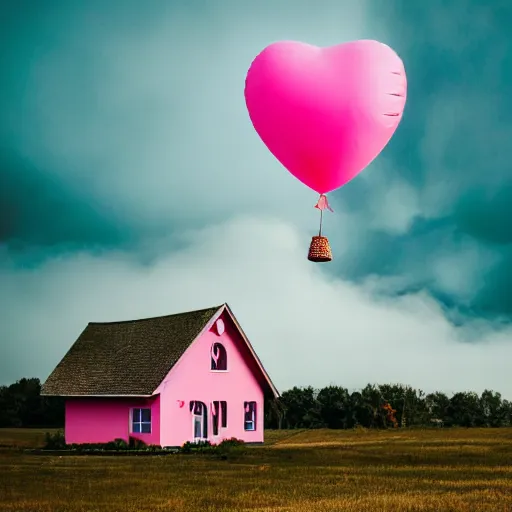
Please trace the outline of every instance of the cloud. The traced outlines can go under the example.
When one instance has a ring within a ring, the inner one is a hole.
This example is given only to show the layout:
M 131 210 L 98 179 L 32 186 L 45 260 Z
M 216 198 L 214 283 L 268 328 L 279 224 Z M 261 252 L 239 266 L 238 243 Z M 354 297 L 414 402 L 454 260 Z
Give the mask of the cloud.
M 269 217 L 238 217 L 228 222 L 184 234 L 187 245 L 183 250 L 162 255 L 154 265 L 142 266 L 125 253 L 96 258 L 86 254 L 76 254 L 47 263 L 37 273 L 20 269 L 0 274 L 3 285 L 0 303 L 3 326 L 10 317 L 9 344 L 3 345 L 1 361 L 10 361 L 0 372 L 6 381 L 26 374 L 38 374 L 44 379 L 89 321 L 110 321 L 161 315 L 229 302 L 280 390 L 296 385 L 321 386 L 336 383 L 352 388 L 364 386 L 368 382 L 404 382 L 426 390 L 443 389 L 449 391 L 470 389 L 478 391 L 491 387 L 512 398 L 512 389 L 506 364 L 512 355 L 512 345 L 505 342 L 511 331 L 495 332 L 479 324 L 456 328 L 446 320 L 438 304 L 423 291 L 390 299 L 375 293 L 379 278 L 358 286 L 331 276 L 324 266 L 308 262 L 305 255 L 309 241 L 307 235 L 288 223 Z M 466 329 L 481 329 L 481 344 L 469 344 L 464 341 Z
M 43 7 L 31 18 L 25 5 L 11 8 L 0 56 L 4 80 L 0 97 L 0 197 L 3 209 L 0 236 L 9 247 L 0 247 L 0 376 L 6 382 L 30 374 L 46 376 L 88 321 L 158 315 L 229 301 L 279 386 L 336 382 L 354 388 L 372 381 L 402 381 L 427 389 L 495 388 L 511 395 L 505 364 L 510 355 L 509 331 L 483 319 L 497 317 L 506 322 L 512 313 L 510 231 L 503 219 L 510 217 L 509 161 L 508 91 L 508 25 L 502 27 L 489 5 L 473 17 L 462 0 L 449 7 L 438 1 L 415 5 L 399 0 L 380 5 L 368 2 L 300 0 L 199 2 L 153 2 L 150 7 L 130 0 L 77 2 L 70 0 Z M 290 38 L 322 45 L 371 36 L 389 43 L 403 57 L 409 77 L 408 103 L 402 124 L 386 150 L 361 176 L 331 196 L 336 213 L 325 217 L 325 224 L 336 258 L 329 266 L 313 266 L 304 259 L 310 237 L 317 228 L 316 195 L 289 176 L 268 152 L 251 127 L 242 98 L 245 73 L 255 55 L 272 41 Z M 460 313 L 456 327 L 446 321 Z
M 245 107 L 243 95 L 245 75 L 253 58 L 271 41 L 286 38 L 305 39 L 318 44 L 330 44 L 360 36 L 366 2 L 325 2 L 322 9 L 315 8 L 313 2 L 301 0 L 256 6 L 253 2 L 227 2 L 200 10 L 185 7 L 183 3 L 163 4 L 146 16 L 151 20 L 134 28 L 131 23 L 141 13 L 134 5 L 119 19 L 121 4 L 101 8 L 102 24 L 92 22 L 98 15 L 93 2 L 81 8 L 80 16 L 64 13 L 69 29 L 62 31 L 62 18 L 46 17 L 41 24 L 48 30 L 60 29 L 61 39 L 30 66 L 26 87 L 26 114 L 32 120 L 12 136 L 12 143 L 28 158 L 45 166 L 59 180 L 81 184 L 83 190 L 141 228 L 171 221 L 187 226 L 201 224 L 205 218 L 222 220 L 237 212 L 268 212 L 300 215 L 299 204 L 314 205 L 315 195 L 287 174 L 258 138 L 251 125 Z

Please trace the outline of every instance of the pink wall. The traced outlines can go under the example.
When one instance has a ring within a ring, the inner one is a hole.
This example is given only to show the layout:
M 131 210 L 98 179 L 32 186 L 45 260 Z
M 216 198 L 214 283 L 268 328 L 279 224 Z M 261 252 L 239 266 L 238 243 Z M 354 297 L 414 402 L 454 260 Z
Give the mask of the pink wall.
M 70 398 L 66 400 L 65 415 L 65 439 L 67 444 L 98 443 L 105 443 L 120 438 L 128 441 L 129 436 L 140 439 L 147 444 L 160 444 L 160 396 L 155 396 L 149 399 L 107 397 L 103 398 Z M 152 432 L 148 434 L 140 434 L 130 433 L 131 428 L 130 421 L 130 410 L 134 407 L 150 407 L 152 419 Z
M 200 400 L 208 406 L 208 438 L 213 443 L 219 442 L 224 438 L 236 437 L 247 442 L 262 442 L 264 437 L 263 391 L 252 370 L 255 365 L 243 341 L 228 314 L 224 311 L 221 317 L 225 324 L 225 332 L 219 337 L 214 327 L 195 342 L 186 352 L 170 372 L 156 392 L 160 393 L 161 431 L 161 446 L 180 446 L 186 441 L 193 441 L 193 421 L 189 406 L 190 400 Z M 219 426 L 219 436 L 213 438 L 211 402 L 216 400 L 227 400 L 227 428 L 223 429 Z M 227 350 L 228 371 L 223 372 L 210 371 L 210 349 L 214 342 L 221 342 Z M 244 431 L 244 401 L 257 401 L 257 425 L 255 431 Z M 182 400 L 184 407 L 179 407 Z

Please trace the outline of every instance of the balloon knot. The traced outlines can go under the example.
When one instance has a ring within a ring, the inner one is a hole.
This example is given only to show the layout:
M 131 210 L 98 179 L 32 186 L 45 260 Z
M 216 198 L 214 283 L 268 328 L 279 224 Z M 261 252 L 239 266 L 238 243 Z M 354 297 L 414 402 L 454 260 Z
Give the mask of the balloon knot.
M 321 194 L 317 203 L 315 206 L 315 208 L 322 210 L 328 209 L 329 211 L 333 212 L 333 210 L 330 206 L 327 198 L 325 194 Z

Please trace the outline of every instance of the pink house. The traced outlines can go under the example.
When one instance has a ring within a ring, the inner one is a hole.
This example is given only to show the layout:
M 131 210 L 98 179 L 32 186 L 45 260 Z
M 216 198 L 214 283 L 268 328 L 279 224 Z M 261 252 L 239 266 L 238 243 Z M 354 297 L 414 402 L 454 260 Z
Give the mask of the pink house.
M 278 398 L 278 392 L 228 305 L 161 317 L 109 323 L 90 323 L 47 379 L 42 388 L 42 396 L 65 396 L 65 438 L 67 443 L 104 443 L 119 438 L 127 440 L 131 437 L 165 447 L 181 446 L 184 442 L 206 440 L 216 444 L 225 438 L 235 437 L 251 443 L 261 443 L 264 439 L 264 398 Z

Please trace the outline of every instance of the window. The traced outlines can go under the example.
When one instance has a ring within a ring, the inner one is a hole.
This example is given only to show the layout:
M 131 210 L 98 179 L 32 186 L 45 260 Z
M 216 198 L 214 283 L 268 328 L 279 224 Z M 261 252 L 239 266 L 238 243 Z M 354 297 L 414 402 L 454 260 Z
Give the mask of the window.
M 221 401 L 220 403 L 221 407 L 221 411 L 222 415 L 221 414 L 222 422 L 222 428 L 227 428 L 227 402 L 225 401 Z
M 219 422 L 223 428 L 227 427 L 227 401 L 213 401 L 211 411 L 212 411 L 212 415 L 213 435 L 216 436 L 219 434 Z
M 151 408 L 134 408 L 132 411 L 132 433 L 151 433 Z
M 249 402 L 244 402 L 244 409 L 245 413 L 244 422 L 244 429 L 247 431 L 252 431 L 256 430 L 256 401 L 251 401 Z
M 227 353 L 225 347 L 220 343 L 213 343 L 211 350 L 211 370 L 218 371 L 227 371 Z
M 214 401 L 212 404 L 212 421 L 213 435 L 216 436 L 219 434 L 219 401 Z
M 207 407 L 203 402 L 199 401 L 191 401 L 189 405 L 192 414 L 193 430 L 193 436 L 195 442 L 202 440 L 207 439 L 208 435 L 207 414 Z

